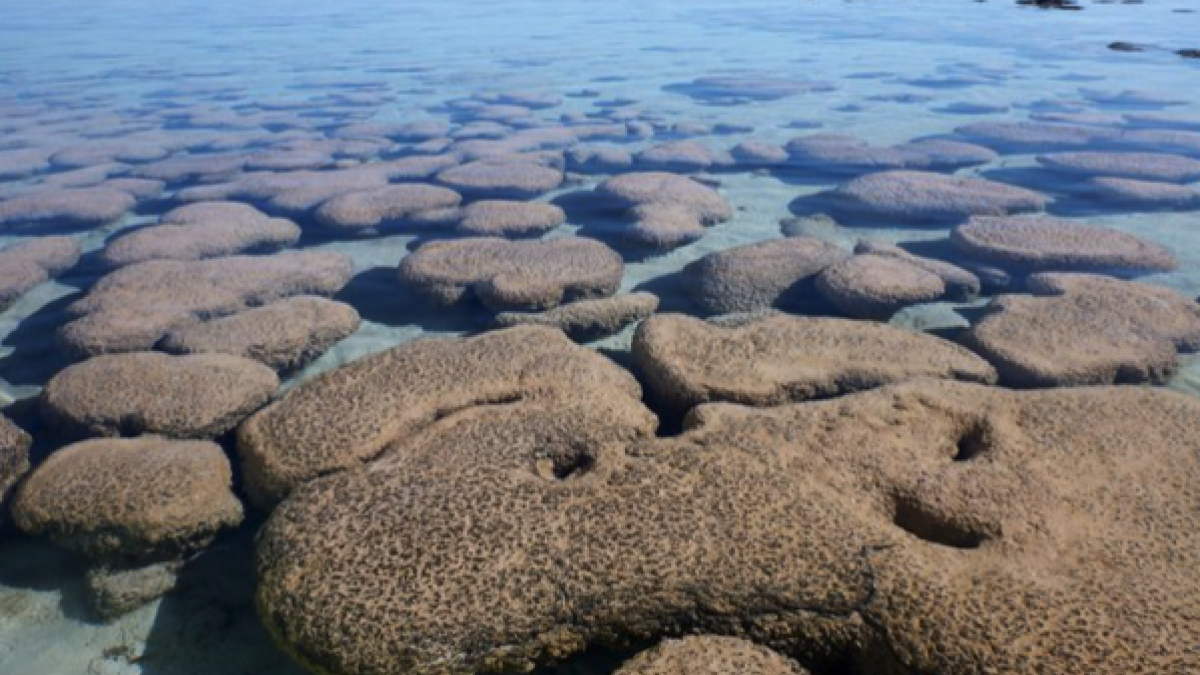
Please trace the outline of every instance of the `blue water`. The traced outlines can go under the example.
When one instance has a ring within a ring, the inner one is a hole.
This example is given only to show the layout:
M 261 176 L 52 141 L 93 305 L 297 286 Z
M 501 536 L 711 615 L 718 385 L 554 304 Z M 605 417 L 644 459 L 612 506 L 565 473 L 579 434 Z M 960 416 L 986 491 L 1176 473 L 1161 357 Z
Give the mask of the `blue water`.
M 780 143 L 815 130 L 851 134 L 880 145 L 949 133 L 958 126 L 983 120 L 1023 120 L 1046 111 L 1098 116 L 1100 123 L 1120 125 L 1125 112 L 1156 112 L 1200 121 L 1200 62 L 1174 53 L 1200 45 L 1200 7 L 1192 0 L 1157 0 L 1143 4 L 1081 3 L 1081 11 L 1044 10 L 1006 1 L 748 1 L 564 0 L 264 2 L 0 1 L 0 112 L 36 105 L 43 124 L 32 126 L 0 116 L 0 149 L 64 145 L 95 128 L 152 128 L 167 134 L 237 134 L 234 129 L 161 128 L 163 110 L 188 108 L 246 114 L 267 109 L 319 132 L 345 120 L 405 121 L 447 118 L 443 103 L 488 90 L 524 90 L 562 96 L 562 106 L 535 113 L 548 122 L 565 113 L 595 113 L 614 101 L 662 121 L 736 125 L 753 131 L 699 137 L 720 150 L 749 139 Z M 154 673 L 292 673 L 298 670 L 266 641 L 249 607 L 248 538 L 235 537 L 212 554 L 197 584 L 106 626 L 82 616 L 78 562 L 39 541 L 13 540 L 0 544 L 0 673 Z M 305 241 L 306 245 L 349 252 L 360 276 L 386 270 L 386 280 L 356 295 L 364 326 L 288 383 L 425 334 L 451 334 L 475 329 L 478 317 L 432 322 L 405 310 L 389 274 L 417 237 L 399 234 L 374 239 Z M 833 187 L 839 179 L 791 180 L 748 172 L 720 173 L 721 189 L 738 213 L 697 243 L 667 253 L 628 261 L 622 289 L 652 285 L 709 252 L 781 236 L 779 225 L 797 199 Z M 34 290 L 0 317 L 0 403 L 30 399 L 63 362 L 52 341 L 64 303 L 95 282 L 99 272 L 85 266 Z M 1200 296 L 1200 212 L 1137 212 L 1084 203 L 1073 213 L 1169 247 L 1179 260 L 1179 270 L 1143 279 Z M 809 81 L 813 90 L 777 100 L 730 104 L 687 95 L 681 86 L 711 74 Z M 75 235 L 93 252 L 122 230 L 153 220 L 170 201 L 170 193 L 107 227 Z M 865 236 L 901 241 L 944 238 L 946 229 L 868 228 L 832 231 L 829 237 L 846 246 Z M 952 307 L 934 306 L 904 312 L 893 321 L 925 329 L 962 324 Z M 1099 102 L 1095 93 L 1129 90 L 1172 99 L 1172 105 Z M 998 162 L 963 172 L 975 175 L 1032 165 L 1032 155 L 1004 155 Z M 0 199 L 36 189 L 45 175 L 0 183 Z M 1200 392 L 1200 364 L 1193 360 L 1171 385 Z M 596 345 L 616 352 L 627 348 L 629 331 Z M 587 189 L 599 179 L 592 177 L 541 198 Z M 1120 40 L 1145 47 L 1139 52 L 1114 51 L 1109 45 Z M 570 236 L 580 224 L 570 222 L 549 236 Z M 20 239 L 0 235 L 0 246 Z M 632 150 L 662 140 L 630 144 Z

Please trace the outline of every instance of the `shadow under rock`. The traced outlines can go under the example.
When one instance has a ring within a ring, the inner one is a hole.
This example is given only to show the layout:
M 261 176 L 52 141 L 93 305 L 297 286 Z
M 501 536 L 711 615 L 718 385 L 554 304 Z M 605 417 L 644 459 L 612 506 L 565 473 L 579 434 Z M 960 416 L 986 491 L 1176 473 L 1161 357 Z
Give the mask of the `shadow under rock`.
M 435 305 L 426 301 L 410 289 L 406 288 L 399 280 L 394 266 L 383 266 L 365 270 L 354 277 L 333 299 L 352 305 L 364 320 L 390 326 L 416 325 L 425 330 L 437 332 L 480 332 L 492 326 L 493 315 L 477 304 L 467 303 L 449 307 Z
M 90 610 L 85 581 L 86 564 L 82 558 L 71 552 L 42 540 L 22 536 L 0 541 L 0 586 L 31 591 L 48 592 L 57 591 L 59 595 L 59 610 L 69 619 L 85 623 L 95 623 L 95 619 Z M 0 608 L 0 614 L 10 615 L 10 611 L 15 613 L 19 608 Z
M 257 617 L 254 606 L 255 574 L 253 564 L 253 526 L 244 526 L 186 564 L 180 573 L 177 588 L 161 600 L 138 662 L 143 675 L 303 675 L 307 672 L 276 647 Z
M 58 341 L 57 329 L 74 318 L 66 312 L 68 306 L 81 297 L 82 293 L 74 293 L 48 303 L 19 323 L 3 342 L 3 346 L 12 347 L 12 353 L 0 359 L 0 377 L 13 385 L 42 385 L 56 373 L 77 360 L 68 355 Z

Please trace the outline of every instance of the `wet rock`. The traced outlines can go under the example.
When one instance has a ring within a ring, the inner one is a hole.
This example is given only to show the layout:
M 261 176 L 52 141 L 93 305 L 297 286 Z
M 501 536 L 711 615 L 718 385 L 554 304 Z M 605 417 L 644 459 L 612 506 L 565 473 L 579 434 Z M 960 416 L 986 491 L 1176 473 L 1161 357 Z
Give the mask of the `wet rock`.
M 939 139 L 917 140 L 889 147 L 874 146 L 853 136 L 831 133 L 825 133 L 795 138 L 786 145 L 791 163 L 827 172 L 858 173 L 894 169 L 935 170 L 949 170 L 986 163 L 997 158 L 996 153 L 988 148 L 959 141 Z
M 446 169 L 437 175 L 437 181 L 471 198 L 520 199 L 532 198 L 557 188 L 563 181 L 563 174 L 556 169 L 531 161 L 509 161 L 481 160 Z
M 798 317 L 775 313 L 749 317 L 726 327 L 679 314 L 659 314 L 641 323 L 635 335 L 631 351 L 656 403 L 678 416 L 703 403 L 722 401 L 757 406 L 768 406 L 837 396 L 905 381 L 926 378 L 954 379 L 993 384 L 997 374 L 986 362 L 960 346 L 929 335 L 883 324 L 831 318 Z
M 711 76 L 698 78 L 689 83 L 670 85 L 666 90 L 684 94 L 700 101 L 719 104 L 732 104 L 761 101 L 773 101 L 811 92 L 829 91 L 831 86 L 808 81 L 756 76 Z
M 52 454 L 18 487 L 12 510 L 14 522 L 27 534 L 48 537 L 66 548 L 80 551 L 96 562 L 133 561 L 144 563 L 174 560 L 207 547 L 218 533 L 242 522 L 242 505 L 232 491 L 230 465 L 221 447 L 209 441 L 179 441 L 150 436 L 134 439 L 100 439 L 75 443 Z
M 686 177 L 664 172 L 635 172 L 611 178 L 598 185 L 595 190 L 596 197 L 607 205 L 620 210 L 626 210 L 645 205 L 678 207 L 694 215 L 701 224 L 707 225 L 722 222 L 733 217 L 733 208 L 718 192 Z
M 1042 195 L 1026 189 L 982 179 L 912 171 L 888 171 L 858 177 L 835 188 L 828 196 L 834 207 L 852 216 L 909 223 L 942 223 L 963 220 L 974 215 L 1000 215 L 1041 210 L 1049 200 Z
M 178 184 L 194 182 L 215 183 L 231 179 L 242 171 L 247 161 L 247 154 L 200 154 L 177 156 L 139 166 L 131 172 L 131 177 L 160 181 L 170 184 Z
M 816 278 L 816 287 L 823 296 L 840 311 L 852 317 L 885 321 L 897 311 L 909 305 L 937 300 L 945 294 L 945 287 L 940 277 L 901 258 L 866 254 L 856 255 L 836 263 L 822 271 Z
M 1076 149 L 1094 145 L 1100 142 L 1114 140 L 1120 136 L 1120 130 L 1092 126 L 1038 122 L 979 122 L 954 129 L 956 134 L 971 141 L 1008 152 L 1044 152 L 1059 149 Z
M 732 165 L 733 161 L 728 154 L 711 149 L 697 141 L 673 141 L 654 146 L 639 153 L 636 157 L 636 163 L 646 170 L 659 171 L 701 172 L 714 167 Z
M 935 275 L 940 278 L 949 297 L 956 300 L 965 300 L 978 295 L 981 289 L 981 282 L 977 275 L 959 266 L 940 260 L 913 255 L 897 245 L 884 242 L 862 240 L 855 247 L 855 254 L 882 256 L 897 259 Z
M 81 254 L 81 246 L 74 238 L 62 236 L 40 237 L 12 244 L 0 250 L 0 312 L 6 310 L 27 292 L 42 283 L 56 277 L 75 266 Z
M 666 640 L 650 650 L 640 653 L 623 664 L 615 675 L 694 675 L 699 672 L 711 675 L 806 675 L 808 671 L 792 660 L 767 648 L 743 639 L 711 636 L 694 636 L 676 640 Z
M 623 234 L 625 239 L 637 245 L 663 250 L 668 250 L 693 243 L 704 237 L 706 229 L 694 213 L 689 209 L 674 205 L 659 205 L 651 204 L 634 207 L 625 214 L 628 224 Z
M 93 229 L 114 222 L 134 207 L 136 199 L 124 192 L 103 188 L 81 188 L 77 189 L 55 189 L 36 191 L 0 201 L 0 232 L 17 233 L 23 232 L 42 233 L 47 229 L 59 228 L 73 230 Z
M 470 238 L 460 240 L 428 243 L 403 259 L 399 267 L 399 280 L 428 299 L 439 304 L 448 305 L 475 298 L 492 310 L 545 310 L 573 300 L 606 297 L 617 291 L 623 271 L 623 262 L 617 253 L 598 241 L 584 238 L 563 238 L 544 241 L 510 241 L 493 238 Z
M 805 237 L 792 237 L 736 247 L 709 254 L 688 266 L 687 271 L 690 281 L 688 288 L 694 301 L 706 312 L 716 314 L 753 311 L 773 307 L 780 308 L 791 307 L 812 293 L 805 283 L 831 265 L 847 257 L 847 253 L 836 246 L 819 240 Z
M 302 484 L 328 474 L 361 466 L 402 445 L 432 423 L 478 406 L 494 405 L 498 411 L 513 406 L 544 406 L 559 410 L 563 420 L 572 419 L 569 411 L 583 405 L 628 427 L 618 435 L 624 438 L 652 432 L 654 418 L 637 403 L 642 392 L 630 374 L 596 352 L 574 345 L 561 331 L 540 327 L 521 327 L 465 338 L 414 341 L 362 359 L 309 380 L 252 417 L 239 430 L 238 449 L 249 494 L 259 505 L 272 505 Z M 567 457 L 545 456 L 546 463 L 563 462 Z
M 170 331 L 160 343 L 161 350 L 174 354 L 225 354 L 251 359 L 281 372 L 289 372 L 299 369 L 319 357 L 335 344 L 354 333 L 361 324 L 360 315 L 349 305 L 318 297 L 301 296 L 281 300 L 230 316 Z
M 0 413 L 0 532 L 8 523 L 8 503 L 13 489 L 21 478 L 30 470 L 29 452 L 32 440 L 28 434 L 14 424 L 4 415 Z
M 633 164 L 633 157 L 626 149 L 594 146 L 583 146 L 566 151 L 566 166 L 569 171 L 588 174 L 603 173 L 616 173 L 629 170 Z
M 176 356 L 151 352 L 99 356 L 63 369 L 47 383 L 40 400 L 41 410 L 47 421 L 68 434 L 79 437 L 98 436 L 112 437 L 153 434 L 176 438 L 215 438 L 225 433 L 267 402 L 280 384 L 273 370 L 248 359 L 220 354 Z
M 1132 275 L 1174 270 L 1177 266 L 1175 258 L 1166 248 L 1142 240 L 1132 235 L 1094 224 L 1046 216 L 1020 216 L 1016 217 L 974 217 L 951 232 L 951 243 L 966 256 L 1025 273 L 1041 271 L 1076 271 L 1099 272 L 1121 275 Z
M 1037 161 L 1044 167 L 1061 172 L 1088 177 L 1103 176 L 1148 181 L 1175 183 L 1185 183 L 1200 180 L 1200 161 L 1183 156 L 1157 153 L 1089 152 L 1073 152 L 1038 156 Z
M 329 475 L 298 490 L 275 510 L 257 539 L 258 607 L 269 632 L 314 670 L 379 674 L 526 672 L 602 645 L 647 642 L 691 632 L 732 635 L 771 645 L 822 672 L 850 672 L 852 664 L 870 664 L 881 672 L 1025 672 L 1035 662 L 1057 673 L 1093 673 L 1100 653 L 1104 672 L 1195 670 L 1195 621 L 1187 612 L 1198 590 L 1193 570 L 1200 546 L 1191 507 L 1200 470 L 1200 404 L 1194 398 L 1144 387 L 1018 393 L 974 384 L 921 381 L 824 401 L 761 409 L 719 404 L 699 407 L 680 437 L 653 440 L 627 421 L 641 406 L 615 392 L 598 400 L 628 412 L 627 416 L 525 400 L 499 405 L 469 405 L 419 426 L 362 470 Z
M 323 203 L 314 213 L 314 219 L 321 226 L 332 231 L 357 233 L 376 231 L 381 228 L 400 223 L 424 211 L 455 207 L 461 202 L 462 196 L 452 190 L 437 186 L 417 184 L 399 184 L 360 192 L 353 192 L 337 196 Z
M 618 333 L 626 327 L 647 318 L 658 308 L 659 298 L 643 291 L 628 294 L 593 300 L 584 300 L 567 304 L 541 313 L 503 312 L 496 316 L 496 324 L 503 328 L 526 325 L 541 325 L 559 329 L 575 341 L 591 341 Z
M 444 209 L 425 212 L 414 217 L 413 222 L 418 225 L 449 227 L 459 233 L 471 236 L 523 237 L 536 237 L 552 230 L 566 222 L 566 214 L 560 207 L 548 203 L 495 200 L 482 200 L 461 208 Z
M 241 256 L 200 261 L 153 261 L 127 266 L 109 274 L 96 283 L 85 297 L 69 306 L 68 313 L 80 317 L 60 328 L 60 338 L 70 353 L 85 355 L 151 350 L 168 331 L 232 314 L 293 295 L 333 295 L 347 283 L 352 275 L 352 261 L 343 254 L 325 251 L 283 252 L 272 256 Z
M 251 206 L 230 202 L 207 202 L 180 207 L 165 214 L 158 225 L 137 230 L 114 240 L 105 247 L 100 257 L 107 266 L 117 267 L 152 260 L 197 260 L 246 253 L 270 253 L 293 245 L 300 239 L 301 229 L 290 220 L 269 217 Z
M 178 561 L 167 561 L 140 567 L 124 568 L 96 567 L 89 569 L 86 575 L 86 584 L 92 611 L 101 620 L 109 621 L 128 613 L 174 590 L 179 581 L 178 574 L 183 564 Z
M 738 164 L 748 166 L 776 166 L 786 163 L 789 159 L 789 153 L 785 148 L 769 143 L 754 141 L 748 141 L 736 145 L 729 153 Z
M 1189 210 L 1200 208 L 1200 192 L 1188 186 L 1166 183 L 1116 178 L 1093 178 L 1087 182 L 1088 193 L 1096 198 L 1112 203 L 1145 210 L 1169 209 L 1180 210 Z
M 964 337 L 962 342 L 994 364 L 1005 386 L 1022 387 L 1079 386 L 1116 383 L 1163 382 L 1178 368 L 1177 351 L 1200 351 L 1200 305 L 1170 289 L 1106 277 L 1078 274 L 1040 274 L 1030 277 L 1026 285 L 1032 295 L 999 295 L 988 307 L 988 314 L 978 321 Z

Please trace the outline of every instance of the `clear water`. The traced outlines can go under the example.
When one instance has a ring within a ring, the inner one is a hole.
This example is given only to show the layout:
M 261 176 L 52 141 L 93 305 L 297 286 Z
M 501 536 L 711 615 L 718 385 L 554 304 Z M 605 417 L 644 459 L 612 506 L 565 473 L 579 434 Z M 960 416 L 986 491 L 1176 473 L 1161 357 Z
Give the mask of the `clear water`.
M 631 99 L 631 107 L 671 121 L 746 125 L 751 133 L 701 138 L 719 149 L 749 138 L 778 143 L 805 133 L 795 123 L 886 144 L 946 133 L 963 124 L 1057 110 L 1098 115 L 1119 124 L 1121 113 L 1158 108 L 1090 102 L 1085 90 L 1148 92 L 1180 100 L 1163 113 L 1200 119 L 1200 61 L 1179 58 L 1173 50 L 1200 47 L 1200 15 L 1193 0 L 1158 0 L 1144 4 L 1084 3 L 1082 11 L 1050 11 L 999 1 L 928 0 L 921 2 L 773 1 L 554 0 L 269 2 L 25 1 L 0 0 L 0 103 L 49 103 L 52 109 L 77 111 L 85 129 L 89 119 L 131 119 L 163 108 L 196 105 L 228 110 L 284 100 L 318 113 L 330 94 L 386 93 L 389 99 L 357 110 L 366 119 L 409 120 L 443 117 L 439 104 L 483 90 L 533 90 L 565 95 L 563 106 L 543 113 L 551 121 L 564 112 L 594 113 L 600 100 Z M 291 674 L 299 670 L 269 644 L 255 621 L 249 599 L 248 536 L 244 531 L 209 553 L 193 584 L 112 624 L 93 623 L 82 612 L 79 563 L 41 542 L 11 539 L 0 544 L 0 673 Z M 416 240 L 411 235 L 349 241 L 311 240 L 306 245 L 341 250 L 353 256 L 360 278 L 350 298 L 366 319 L 361 329 L 295 378 L 299 379 L 424 334 L 455 333 L 479 328 L 480 317 L 467 314 L 437 317 L 417 313 L 392 284 L 392 271 Z M 624 289 L 650 285 L 710 251 L 777 237 L 795 199 L 832 187 L 836 179 L 801 181 L 737 172 L 720 174 L 722 189 L 738 213 L 694 245 L 627 264 Z M 85 266 L 32 291 L 0 318 L 0 400 L 29 399 L 64 362 L 51 340 L 66 304 L 95 281 L 97 272 Z M 1114 212 L 1086 202 L 1072 212 L 1169 247 L 1181 261 L 1178 271 L 1145 278 L 1192 296 L 1200 295 L 1200 212 Z M 718 106 L 680 94 L 673 86 L 712 74 L 758 75 L 823 82 L 830 88 L 773 101 Z M 827 235 L 846 246 L 865 236 L 904 241 L 945 237 L 945 230 L 856 228 Z M 921 328 L 961 323 L 947 305 L 909 309 L 894 320 Z M 78 235 L 92 251 L 124 228 L 153 220 L 158 212 L 144 208 L 111 227 Z M 1200 363 L 1193 358 L 1171 386 L 1200 393 Z M 987 174 L 1032 163 L 1032 155 L 1006 155 L 996 163 L 963 172 Z M 0 184 L 0 197 L 32 188 L 36 178 Z M 628 331 L 596 346 L 620 352 L 628 343 Z M 1116 40 L 1148 46 L 1138 54 L 1109 50 Z M 959 104 L 997 106 L 998 113 L 966 114 Z M 584 89 L 599 91 L 599 99 L 569 96 Z M 19 135 L 4 131 L 0 144 L 19 143 Z M 589 188 L 594 180 L 543 197 Z M 572 234 L 577 222 L 550 235 Z

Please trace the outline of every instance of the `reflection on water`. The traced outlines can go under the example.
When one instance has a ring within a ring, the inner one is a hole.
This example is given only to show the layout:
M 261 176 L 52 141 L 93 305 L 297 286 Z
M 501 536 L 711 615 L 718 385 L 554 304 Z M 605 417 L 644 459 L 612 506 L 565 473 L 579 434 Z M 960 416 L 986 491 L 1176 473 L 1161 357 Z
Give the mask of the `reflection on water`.
M 276 3 L 0 2 L 0 399 L 6 415 L 32 434 L 34 464 L 80 436 L 217 428 L 164 413 L 162 426 L 107 409 L 49 415 L 41 389 L 64 368 L 107 353 L 220 351 L 267 363 L 283 392 L 332 369 L 414 339 L 486 332 L 502 310 L 529 313 L 572 300 L 648 291 L 658 296 L 658 310 L 706 316 L 769 309 L 882 321 L 962 341 L 989 359 L 1010 387 L 1148 381 L 1200 396 L 1200 362 L 1185 353 L 1200 347 L 1200 258 L 1200 67 L 1192 57 L 1199 25 L 1188 0 L 1140 4 L 1095 2 L 648 2 Z M 84 563 L 39 540 L 7 534 L 0 559 L 0 673 L 297 673 L 252 616 L 251 526 L 243 525 L 188 562 L 175 593 L 104 625 L 89 614 Z M 633 302 L 504 322 L 560 321 L 620 364 L 630 366 L 634 324 L 649 311 Z M 1137 344 L 1113 372 L 1079 383 L 1073 352 L 1125 348 L 1134 332 Z M 1176 292 L 1144 291 L 1025 277 L 1036 272 L 1088 272 L 1132 279 Z M 231 422 L 210 435 L 232 453 L 231 427 L 263 402 L 234 401 L 211 415 Z M 749 249 L 785 237 L 808 237 L 833 245 L 817 267 L 791 244 Z M 692 177 L 691 182 L 614 185 L 611 177 L 650 170 Z M 997 313 L 987 303 L 1000 293 L 1021 293 L 1028 304 Z M 149 381 L 147 372 L 116 370 L 102 384 Z M 610 671 L 619 658 L 605 654 L 569 666 Z M 1052 310 L 1068 322 L 1053 335 L 1034 334 Z M 199 397 L 216 408 L 232 395 L 224 383 Z M 1065 293 L 1093 314 L 1091 324 L 1054 297 Z M 516 243 L 475 242 L 455 252 L 453 240 L 501 236 Z M 271 303 L 310 294 L 332 299 L 275 307 Z

